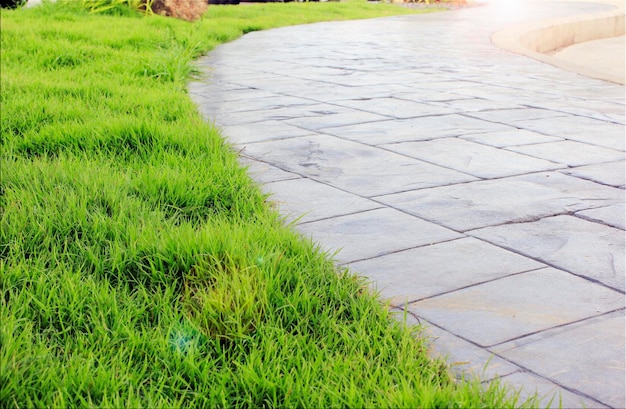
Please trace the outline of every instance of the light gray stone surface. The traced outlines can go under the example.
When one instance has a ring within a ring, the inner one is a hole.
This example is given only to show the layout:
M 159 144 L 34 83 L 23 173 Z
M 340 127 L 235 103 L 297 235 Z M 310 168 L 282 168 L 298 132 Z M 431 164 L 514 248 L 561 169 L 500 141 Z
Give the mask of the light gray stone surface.
M 276 141 L 248 144 L 242 149 L 245 155 L 270 163 L 279 163 L 283 169 L 335 186 L 343 190 L 368 197 L 389 193 L 475 180 L 475 177 L 384 150 L 326 135 L 315 135 Z
M 587 2 L 526 0 L 512 14 L 501 1 L 447 12 L 358 21 L 324 23 L 252 33 L 220 47 L 198 62 L 208 79 L 189 84 L 190 95 L 206 119 L 219 125 L 254 177 L 275 199 L 290 222 L 296 214 L 306 214 L 295 227 L 331 252 L 341 248 L 336 260 L 367 276 L 395 305 L 411 300 L 409 316 L 431 325 L 432 349 L 448 356 L 455 369 L 478 375 L 491 358 L 483 376 L 487 381 L 500 374 L 517 386 L 545 393 L 556 391 L 562 393 L 564 407 L 623 407 L 623 364 L 604 365 L 613 356 L 624 355 L 624 221 L 618 214 L 624 210 L 625 87 L 588 78 L 497 49 L 488 37 L 503 26 L 553 18 L 610 11 L 611 6 Z
M 511 131 L 503 131 L 472 135 L 466 135 L 460 136 L 464 139 L 491 146 L 500 148 L 505 147 L 550 142 L 554 142 L 564 140 L 561 138 L 553 137 L 525 130 L 516 129 Z
M 390 299 L 393 305 L 400 306 L 406 303 L 448 292 L 463 287 L 473 285 L 516 273 L 544 267 L 546 265 L 473 238 L 462 238 L 403 251 L 372 259 L 350 264 L 351 268 L 365 275 L 376 283 L 375 287 L 385 299 Z
M 495 349 L 499 355 L 514 362 L 524 362 L 525 367 L 572 390 L 578 391 L 595 398 L 604 405 L 616 408 L 625 407 L 626 401 L 624 390 L 626 369 L 624 352 L 624 340 L 625 326 L 623 311 L 602 316 L 551 330 L 499 346 Z
M 482 227 L 507 223 L 520 223 L 550 216 L 622 203 L 624 199 L 623 190 L 601 185 L 555 172 L 551 173 L 540 173 L 433 188 L 410 191 L 375 198 L 382 203 L 459 231 L 465 231 Z
M 583 276 L 624 292 L 625 288 L 625 276 L 624 231 L 571 216 L 557 216 L 539 220 L 535 222 L 511 224 L 486 228 L 470 232 L 472 236 L 477 237 L 506 248 L 514 249 L 520 253 L 539 260 L 553 266 L 558 267 L 577 275 Z
M 583 166 L 565 170 L 561 172 L 583 179 L 591 180 L 598 183 L 618 187 L 624 189 L 626 182 L 626 166 L 624 161 L 616 161 L 618 162 L 605 163 Z
M 461 139 L 450 138 L 419 142 L 408 142 L 384 145 L 389 150 L 441 166 L 449 168 L 481 178 L 495 178 L 558 169 L 564 166 L 557 163 L 488 146 Z
M 507 131 L 514 128 L 499 124 L 495 124 L 456 114 L 432 116 L 399 120 L 390 120 L 340 127 L 325 128 L 323 132 L 371 145 L 378 145 L 392 143 L 428 140 L 447 137 L 453 137 L 477 133 Z
M 619 161 L 624 157 L 624 152 L 606 148 L 573 141 L 561 141 L 559 142 L 553 142 L 513 147 L 509 147 L 508 150 L 525 154 L 533 157 L 545 159 L 554 162 L 570 166 L 579 166 L 606 162 Z
M 591 400 L 582 393 L 577 393 L 563 388 L 545 378 L 523 371 L 510 374 L 502 377 L 501 382 L 510 386 L 519 392 L 519 402 L 523 402 L 535 394 L 539 400 L 535 407 L 560 409 L 563 408 L 585 408 L 602 409 L 608 407 L 595 400 Z
M 626 216 L 626 207 L 623 202 L 620 204 L 577 212 L 575 215 L 579 217 L 593 222 L 597 222 L 601 223 L 624 230 L 626 230 L 626 224 L 625 220 Z
M 385 254 L 458 238 L 460 234 L 435 224 L 418 219 L 392 209 L 384 208 L 299 225 L 296 229 L 306 235 L 311 236 L 319 240 L 322 247 L 332 253 L 339 251 L 336 258 L 341 264 L 375 257 Z
M 269 200 L 277 205 L 278 209 L 285 217 L 288 224 L 295 221 L 302 223 L 371 210 L 384 207 L 380 204 L 353 194 L 348 193 L 325 184 L 305 178 L 279 181 L 265 184 L 262 189 L 270 195 Z
M 514 275 L 412 303 L 408 307 L 411 312 L 428 320 L 456 335 L 484 347 L 492 346 L 548 329 L 624 308 L 624 298 L 622 293 L 554 268 L 546 268 Z M 558 282 L 560 286 L 554 286 L 553 282 Z

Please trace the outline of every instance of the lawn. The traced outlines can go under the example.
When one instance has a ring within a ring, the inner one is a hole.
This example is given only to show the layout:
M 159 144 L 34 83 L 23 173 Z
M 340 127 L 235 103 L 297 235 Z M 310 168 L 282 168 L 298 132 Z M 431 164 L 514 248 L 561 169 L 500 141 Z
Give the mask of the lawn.
M 210 7 L 204 19 L 194 24 L 156 16 L 90 14 L 62 3 L 1 13 L 0 272 L 0 407 L 337 407 L 510 407 L 523 405 L 495 382 L 488 385 L 455 379 L 443 362 L 430 359 L 418 331 L 393 320 L 382 302 L 367 290 L 366 281 L 336 267 L 329 256 L 285 226 L 215 128 L 204 122 L 186 93 L 186 82 L 194 73 L 193 60 L 217 45 L 253 30 L 332 19 L 375 17 L 412 12 L 395 6 L 355 1 L 343 3 L 300 3 Z

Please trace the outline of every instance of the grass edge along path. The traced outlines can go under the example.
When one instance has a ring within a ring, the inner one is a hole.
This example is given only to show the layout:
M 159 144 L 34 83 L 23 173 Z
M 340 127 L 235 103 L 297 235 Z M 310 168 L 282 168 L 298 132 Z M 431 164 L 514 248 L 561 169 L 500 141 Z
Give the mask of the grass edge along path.
M 2 13 L 0 241 L 0 407 L 339 407 L 510 407 L 522 405 L 495 382 L 487 385 L 453 379 L 443 362 L 429 360 L 424 341 L 394 319 L 362 280 L 336 268 L 328 256 L 284 226 L 216 130 L 204 123 L 184 89 L 193 70 L 192 60 L 220 43 L 250 31 L 293 23 L 405 13 L 404 9 L 358 2 L 335 4 L 273 4 L 234 8 L 210 7 L 205 19 L 194 24 L 158 17 L 92 15 L 60 3 Z

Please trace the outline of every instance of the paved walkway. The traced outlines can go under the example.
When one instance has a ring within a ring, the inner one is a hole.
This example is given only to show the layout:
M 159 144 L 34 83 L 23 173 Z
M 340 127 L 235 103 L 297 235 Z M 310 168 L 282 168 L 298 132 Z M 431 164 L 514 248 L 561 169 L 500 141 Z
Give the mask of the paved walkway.
M 434 351 L 447 354 L 455 367 L 488 380 L 498 375 L 513 385 L 550 397 L 559 392 L 564 407 L 625 407 L 624 322 L 625 87 L 588 78 L 495 48 L 489 41 L 490 34 L 504 25 L 529 20 L 607 11 L 607 4 L 526 1 L 513 10 L 494 5 L 423 15 L 307 25 L 253 33 L 219 48 L 200 62 L 210 74 L 210 81 L 190 84 L 190 92 L 203 114 L 220 126 L 256 178 L 298 230 L 320 242 L 325 249 L 339 249 L 338 262 L 371 279 L 375 287 L 398 308 L 408 308 L 410 318 L 429 325 Z

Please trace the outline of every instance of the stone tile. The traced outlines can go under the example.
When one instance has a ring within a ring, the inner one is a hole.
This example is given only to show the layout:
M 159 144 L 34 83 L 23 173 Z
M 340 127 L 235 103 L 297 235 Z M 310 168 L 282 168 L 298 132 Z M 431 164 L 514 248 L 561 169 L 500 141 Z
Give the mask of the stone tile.
M 417 102 L 394 98 L 373 98 L 371 99 L 360 99 L 340 101 L 335 102 L 335 104 L 342 106 L 400 119 L 424 116 L 448 114 L 455 111 L 431 105 L 421 102 Z
M 622 152 L 611 149 L 574 141 L 561 141 L 555 142 L 537 144 L 513 147 L 509 147 L 508 150 L 547 160 L 561 164 L 571 166 L 578 166 L 606 162 L 617 161 L 624 158 L 624 152 Z
M 525 401 L 532 396 L 536 396 L 538 401 L 535 407 L 546 408 L 589 409 L 587 408 L 602 409 L 607 407 L 582 395 L 571 392 L 544 378 L 534 375 L 531 373 L 521 371 L 507 375 L 501 378 L 501 382 L 513 388 L 518 395 L 518 402 L 520 403 Z
M 242 156 L 239 157 L 240 164 L 247 169 L 248 173 L 252 178 L 254 180 L 260 184 L 262 184 L 279 181 L 299 178 L 302 176 L 289 172 L 285 171 L 279 168 L 266 163 Z
M 516 129 L 511 131 L 485 133 L 483 134 L 463 135 L 462 138 L 475 142 L 491 146 L 500 148 L 504 147 L 524 145 L 559 141 L 564 140 L 561 138 L 553 137 L 526 130 Z
M 468 115 L 474 117 L 485 120 L 509 124 L 516 121 L 544 118 L 548 118 L 561 117 L 567 115 L 561 112 L 537 108 L 518 108 L 514 109 L 502 109 L 469 113 Z
M 521 128 L 549 135 L 609 148 L 622 151 L 625 151 L 624 126 L 622 125 L 608 122 L 584 117 L 570 115 L 572 116 L 554 118 L 519 121 L 515 122 L 515 125 Z
M 275 141 L 248 144 L 242 152 L 246 155 L 268 163 L 279 163 L 282 168 L 359 195 L 369 197 L 382 194 L 445 184 L 476 180 L 470 176 L 380 149 L 326 135 L 314 135 Z
M 399 306 L 409 302 L 451 291 L 512 274 L 539 268 L 546 266 L 538 262 L 473 238 L 464 238 L 412 249 L 350 264 L 350 268 L 372 281 L 372 286 L 378 290 L 383 298 L 390 299 L 393 305 Z
M 330 103 L 332 102 L 351 99 L 368 99 L 385 97 L 389 96 L 391 91 L 389 85 L 357 86 L 345 86 L 334 84 L 327 84 L 316 89 L 308 90 L 303 90 L 297 94 L 309 99 L 313 99 L 322 102 Z M 399 92 L 405 91 L 409 88 L 403 86 L 393 87 Z
M 398 142 L 419 141 L 447 137 L 453 137 L 475 133 L 496 132 L 504 132 L 514 128 L 466 117 L 461 115 L 451 114 L 452 115 L 431 116 L 401 120 L 391 120 L 339 127 L 325 128 L 324 132 L 330 134 L 372 145 L 377 145 Z
M 608 225 L 619 229 L 626 230 L 626 224 L 625 220 L 626 216 L 626 207 L 624 203 L 621 204 L 583 211 L 575 213 L 576 216 L 587 220 Z
M 263 96 L 262 97 L 248 98 L 244 100 L 218 101 L 214 115 L 219 116 L 225 114 L 236 112 L 241 112 L 263 110 L 272 110 L 282 108 L 313 105 L 318 103 L 316 101 L 312 101 L 307 99 L 281 95 Z
M 352 110 L 346 111 L 346 108 L 340 107 L 337 107 L 319 115 L 306 117 L 295 117 L 284 122 L 286 123 L 313 131 L 318 131 L 325 128 L 379 121 L 386 119 L 389 119 L 389 117 L 362 111 Z
M 453 111 L 454 112 L 462 112 L 465 114 L 471 115 L 471 113 L 487 110 L 492 110 L 502 108 L 503 105 L 510 106 L 512 104 L 504 104 L 501 102 L 492 101 L 482 98 L 469 98 L 465 99 L 462 95 L 457 95 L 456 99 L 452 99 L 447 101 L 433 102 L 433 104 Z
M 448 92 L 437 91 L 428 89 L 424 90 L 417 91 L 406 89 L 408 90 L 402 90 L 393 94 L 394 97 L 411 101 L 416 101 L 439 102 L 449 101 L 456 100 L 460 99 L 459 95 Z M 468 98 L 464 101 L 467 101 L 472 98 Z
M 278 139 L 283 139 L 311 134 L 311 132 L 295 126 L 284 123 L 280 121 L 265 121 L 261 123 L 237 125 L 227 125 L 221 126 L 221 134 L 226 137 L 228 141 L 234 144 L 243 144 Z
M 495 180 L 489 180 L 406 192 L 378 197 L 377 201 L 459 231 L 465 231 L 482 227 L 512 222 L 522 222 L 553 215 L 623 203 L 623 190 L 567 176 L 557 173 L 540 173 Z
M 263 186 L 263 191 L 270 194 L 269 200 L 276 204 L 281 214 L 285 217 L 287 222 L 304 223 L 321 219 L 370 210 L 382 207 L 380 204 L 353 194 L 348 193 L 328 185 L 305 178 L 268 183 Z
M 387 149 L 434 164 L 449 168 L 481 178 L 496 178 L 556 169 L 564 167 L 556 163 L 523 155 L 457 138 L 447 138 L 435 140 L 416 142 L 408 142 L 384 145 Z
M 409 311 L 458 336 L 482 346 L 492 346 L 541 331 L 615 310 L 624 306 L 624 297 L 622 293 L 554 268 L 545 268 L 496 280 L 413 303 L 409 305 Z
M 414 247 L 445 241 L 460 237 L 458 233 L 439 226 L 388 208 L 375 210 L 298 225 L 297 230 L 319 242 L 323 249 L 332 252 L 341 250 L 335 259 L 341 263 L 348 263 Z
M 484 349 L 462 339 L 444 330 L 430 324 L 424 320 L 424 328 L 420 334 L 421 337 L 426 339 L 430 348 L 430 353 L 433 358 L 440 358 L 446 360 L 449 365 L 451 370 L 460 378 L 477 378 L 483 380 L 487 380 L 508 375 L 520 370 L 520 368 Z
M 617 162 L 607 163 L 578 167 L 561 171 L 563 173 L 580 178 L 594 181 L 599 183 L 622 188 L 623 189 L 626 185 L 626 166 L 624 161 L 619 161 Z
M 616 408 L 625 408 L 625 332 L 624 309 L 611 314 L 598 317 L 540 333 L 501 345 L 496 348 L 498 354 L 514 362 L 524 362 L 525 367 L 542 376 L 553 380 L 563 386 L 594 398 L 604 405 Z M 563 407 L 576 407 L 567 405 L 564 401 Z M 596 403 L 586 407 L 598 407 Z
M 625 242 L 624 231 L 571 216 L 558 216 L 541 219 L 535 222 L 511 224 L 486 228 L 469 232 L 470 235 L 474 236 L 503 247 L 513 249 L 517 252 L 537 259 L 550 265 L 561 268 L 577 275 L 584 276 L 621 291 L 625 291 Z
M 214 117 L 217 123 L 221 125 L 236 125 L 258 123 L 258 122 L 285 121 L 286 124 L 291 122 L 287 120 L 296 121 L 292 125 L 298 126 L 299 122 L 307 123 L 307 122 L 323 124 L 327 121 L 331 122 L 340 118 L 344 119 L 353 114 L 348 109 L 327 104 L 313 104 L 301 106 L 290 106 L 273 109 L 260 109 L 251 111 L 218 113 Z M 377 117 L 372 120 L 379 120 L 385 117 Z M 374 115 L 362 113 L 364 115 Z

